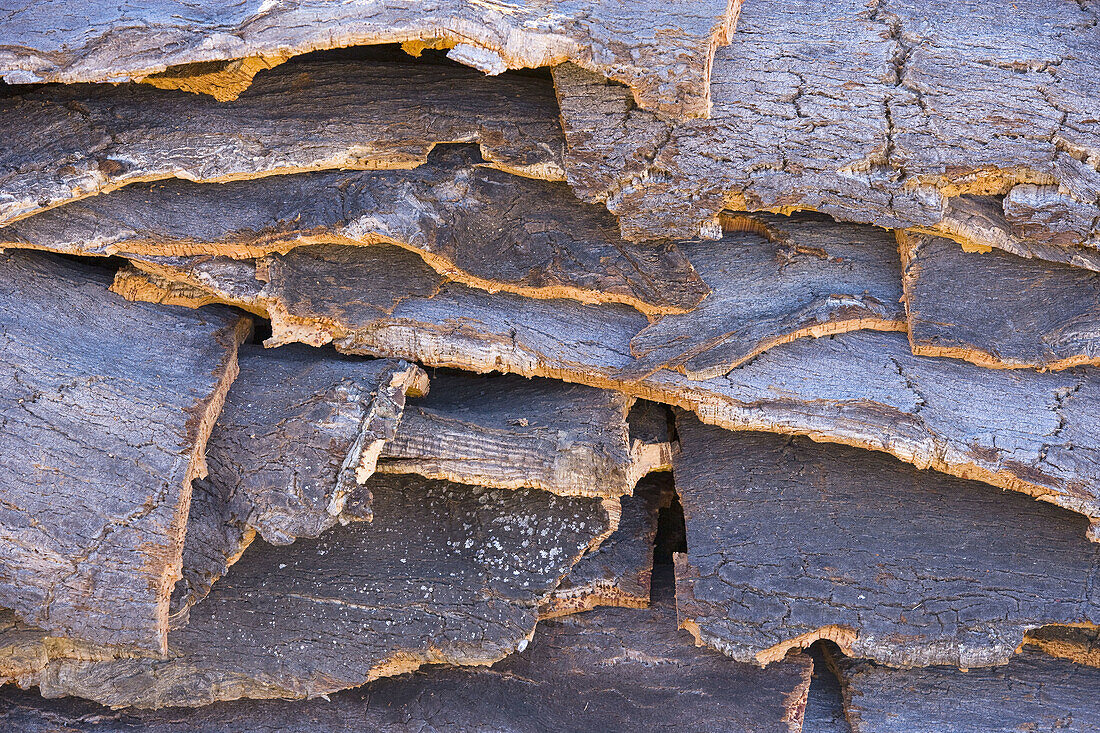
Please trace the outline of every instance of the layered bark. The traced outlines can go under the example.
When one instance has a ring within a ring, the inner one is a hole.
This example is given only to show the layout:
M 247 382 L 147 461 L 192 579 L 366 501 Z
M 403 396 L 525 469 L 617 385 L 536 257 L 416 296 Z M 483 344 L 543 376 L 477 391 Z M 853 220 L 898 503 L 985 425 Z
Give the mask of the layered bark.
M 77 695 L 109 705 L 151 708 L 178 705 L 194 706 L 243 697 L 266 698 L 314 697 L 416 669 L 426 663 L 487 665 L 528 644 L 538 619 L 538 606 L 573 564 L 615 529 L 619 507 L 612 500 L 560 497 L 534 490 L 502 491 L 408 477 L 374 477 L 367 484 L 373 494 L 373 521 L 335 527 L 317 539 L 302 539 L 285 547 L 254 544 L 201 603 L 191 608 L 189 624 L 171 632 L 167 659 L 111 659 L 46 648 L 47 664 L 36 673 L 12 678 L 21 686 L 38 685 L 44 696 Z
M 178 303 L 232 302 L 272 317 L 272 345 L 292 342 L 329 343 L 344 352 L 411 359 L 428 365 L 549 377 L 622 392 L 694 411 L 706 422 L 728 428 L 782 432 L 888 452 L 907 462 L 1025 493 L 1095 519 L 1100 517 L 1095 477 L 1100 474 L 1100 445 L 1092 425 L 1100 396 L 1096 372 L 1086 367 L 1052 374 L 983 369 L 961 361 L 913 356 L 904 335 L 866 331 L 777 346 L 722 376 L 696 381 L 666 368 L 639 380 L 624 377 L 636 367 L 630 341 L 651 324 L 639 311 L 619 305 L 591 306 L 568 300 L 536 300 L 505 293 L 489 293 L 442 280 L 414 256 L 375 248 L 303 248 L 254 263 L 214 260 L 156 265 L 137 263 L 158 275 L 123 272 L 113 287 L 131 297 Z M 703 258 L 698 270 L 712 290 L 722 275 L 706 270 Z M 730 242 L 706 245 L 720 249 Z
M 783 658 L 787 651 L 823 638 L 834 641 L 848 654 L 896 666 L 955 665 L 964 668 L 1004 664 L 1023 642 L 1026 631 L 1045 624 L 1094 623 L 1100 618 L 1100 604 L 1091 591 L 1097 580 L 1100 548 L 1082 538 L 1082 518 L 982 484 L 915 469 L 890 458 L 843 446 L 827 446 L 761 433 L 735 433 L 701 423 L 684 413 L 676 423 L 682 446 L 674 466 L 677 490 L 684 506 L 688 554 L 677 556 L 677 605 L 680 623 L 698 639 L 742 661 L 766 664 Z
M 0 74 L 7 83 L 105 81 L 116 82 L 147 77 L 175 65 L 240 60 L 236 69 L 226 65 L 180 70 L 152 81 L 168 86 L 187 86 L 177 78 L 206 74 L 219 75 L 218 80 L 194 83 L 191 88 L 230 99 L 251 81 L 251 74 L 295 55 L 321 49 L 410 41 L 412 52 L 426 46 L 451 48 L 448 57 L 493 75 L 510 68 L 538 67 L 570 61 L 631 86 L 641 106 L 671 115 L 698 116 L 708 113 L 711 60 L 718 45 L 729 41 L 739 4 L 736 0 L 714 0 L 682 6 L 632 2 L 628 0 L 597 4 L 564 0 L 547 3 L 511 3 L 495 5 L 464 0 L 451 0 L 427 6 L 411 1 L 356 0 L 336 8 L 316 0 L 285 7 L 256 2 L 185 6 L 171 0 L 161 0 L 135 8 L 85 6 L 78 9 L 51 1 L 13 11 L 0 38 Z
M 253 346 L 242 349 L 240 360 L 241 373 L 227 397 L 225 407 L 212 432 L 207 451 L 209 475 L 196 483 L 183 555 L 183 578 L 174 590 L 173 609 L 177 614 L 207 595 L 211 586 L 242 554 L 258 532 L 268 543 L 288 544 L 298 537 L 316 537 L 337 523 L 371 518 L 370 492 L 360 485 L 374 473 L 376 462 L 386 443 L 394 438 L 404 410 L 406 393 L 417 395 L 427 392 L 427 378 L 422 370 L 403 361 L 356 359 L 297 346 L 272 351 Z
M 1007 196 L 1001 207 L 1010 234 L 1044 246 L 1095 253 L 1100 175 L 1097 171 L 1100 131 L 1095 120 L 1094 68 L 1100 54 L 1094 6 L 1048 0 L 1002 13 L 1000 7 L 969 3 L 886 0 L 870 5 L 852 0 L 839 3 L 766 3 L 746 6 L 731 44 L 716 54 L 712 79 L 713 117 L 672 123 L 630 105 L 628 93 L 572 66 L 554 70 L 568 146 L 566 165 L 570 181 L 585 200 L 607 202 L 629 240 L 716 232 L 722 209 L 776 210 L 815 209 L 841 219 L 894 228 L 927 227 L 949 236 L 951 200 L 964 195 Z
M 1100 274 L 1035 260 L 1026 260 L 1001 252 L 967 253 L 953 241 L 923 235 L 898 233 L 898 243 L 904 266 L 904 289 L 911 347 L 915 354 L 961 358 L 987 368 L 1015 368 L 1028 367 L 1057 370 L 1079 365 L 1100 363 Z
M 848 717 L 854 733 L 931 733 L 946 730 L 979 730 L 994 733 L 1027 730 L 1055 730 L 1073 733 L 1096 730 L 1100 723 L 1100 717 L 1095 704 L 1095 689 L 1100 680 L 1100 670 L 1047 656 L 1038 651 L 1026 650 L 1003 667 L 962 672 L 956 669 L 940 667 L 907 670 L 891 669 L 869 663 L 844 660 L 841 665 Z
M 134 183 L 176 178 L 202 182 L 222 182 L 325 169 L 410 169 L 425 163 L 435 144 L 476 142 L 486 165 L 522 175 L 561 181 L 563 140 L 552 88 L 541 80 L 510 75 L 489 79 L 472 70 L 414 63 L 303 61 L 267 73 L 236 102 L 225 104 L 206 97 L 160 91 L 137 85 L 54 85 L 38 87 L 0 99 L 0 120 L 9 131 L 9 143 L 0 144 L 0 225 L 58 206 Z M 68 220 L 89 227 L 137 226 L 128 236 L 156 228 L 160 221 L 126 216 L 125 206 L 141 206 L 142 194 L 135 194 L 119 209 L 91 207 L 70 213 Z M 124 234 L 100 235 L 102 247 Z M 168 196 L 153 186 L 144 196 Z M 191 210 L 192 223 L 208 213 Z M 95 251 L 91 240 L 81 249 Z M 93 214 L 109 221 L 88 220 Z
M 150 257 L 208 255 L 248 258 L 320 243 L 359 245 L 390 243 L 419 253 L 439 274 L 482 289 L 507 291 L 538 298 L 574 298 L 588 303 L 623 302 L 649 313 L 684 312 L 698 305 L 709 291 L 675 242 L 633 244 L 619 239 L 613 218 L 601 207 L 579 202 L 565 184 L 532 180 L 479 166 L 476 151 L 464 147 L 438 152 L 432 164 L 409 171 L 334 172 L 283 176 L 211 186 L 178 181 L 136 186 L 47 212 L 1 230 L 0 246 L 38 248 L 67 253 Z
M 489 377 L 440 373 L 433 381 L 436 387 L 428 397 L 409 405 L 396 436 L 383 447 L 377 470 L 388 473 L 416 473 L 427 477 L 501 488 L 537 488 L 565 496 L 616 497 L 631 493 L 640 478 L 663 464 L 670 452 L 669 445 L 630 440 L 627 416 L 634 399 L 620 393 L 542 379 L 531 380 L 509 375 Z
M 1081 625 L 1083 626 L 1045 626 L 1029 632 L 1025 642 L 1027 646 L 1037 648 L 1051 656 L 1067 659 L 1078 664 L 1100 667 L 1100 630 L 1095 626 Z
M 108 292 L 111 275 L 55 256 L 0 253 L 0 334 L 4 335 L 0 363 L 0 485 L 0 602 L 24 621 L 63 635 L 162 654 L 166 648 L 169 594 L 179 574 L 192 479 L 205 474 L 204 448 L 226 393 L 237 372 L 237 346 L 249 333 L 250 321 L 220 308 L 199 312 L 128 302 Z

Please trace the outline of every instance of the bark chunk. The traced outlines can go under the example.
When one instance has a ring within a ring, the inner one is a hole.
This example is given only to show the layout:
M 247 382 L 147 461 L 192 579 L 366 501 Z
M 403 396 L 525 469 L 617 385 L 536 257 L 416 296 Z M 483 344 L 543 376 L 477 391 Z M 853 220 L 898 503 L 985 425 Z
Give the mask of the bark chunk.
M 1100 617 L 1100 605 L 1090 592 L 1097 579 L 1100 548 L 1082 538 L 1083 519 L 983 484 L 918 470 L 890 458 L 845 446 L 823 446 L 807 440 L 756 433 L 735 433 L 701 423 L 684 412 L 676 422 L 682 448 L 673 469 L 686 520 L 688 553 L 677 556 L 677 605 L 681 625 L 699 639 L 741 661 L 767 664 L 822 637 L 835 642 L 848 654 L 896 666 L 951 665 L 974 667 L 1007 663 L 1028 630 L 1049 623 L 1095 623 Z
M 0 485 L 0 604 L 13 609 L 22 620 L 62 635 L 160 653 L 165 650 L 169 594 L 178 576 L 192 479 L 205 474 L 204 447 L 227 390 L 237 373 L 237 345 L 249 334 L 250 320 L 222 309 L 192 311 L 128 302 L 107 291 L 111 275 L 55 256 L 0 253 L 0 350 Z

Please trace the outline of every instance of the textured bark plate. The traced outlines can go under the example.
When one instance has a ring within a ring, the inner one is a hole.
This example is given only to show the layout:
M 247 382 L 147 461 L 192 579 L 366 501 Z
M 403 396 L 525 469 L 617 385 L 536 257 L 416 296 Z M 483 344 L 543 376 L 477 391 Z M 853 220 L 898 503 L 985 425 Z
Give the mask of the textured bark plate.
M 848 717 L 854 733 L 939 733 L 946 730 L 981 731 L 991 733 L 1016 733 L 1020 731 L 1051 731 L 1083 733 L 1100 729 L 1100 714 L 1095 703 L 1095 692 L 1100 681 L 1100 670 L 1047 656 L 1038 651 L 1026 650 L 1003 667 L 965 671 L 941 667 L 905 670 L 885 668 L 870 663 L 844 660 L 841 667 Z
M 322 169 L 408 169 L 424 163 L 433 147 L 440 143 L 477 143 L 486 164 L 520 174 L 562 180 L 561 160 L 563 142 L 553 89 L 542 80 L 512 74 L 490 79 L 473 70 L 415 63 L 308 61 L 292 63 L 264 75 L 234 103 L 220 103 L 208 97 L 160 91 L 139 85 L 51 85 L 31 88 L 0 99 L 0 121 L 10 132 L 0 148 L 0 225 L 40 211 L 137 182 L 175 178 L 211 183 Z
M 488 3 L 469 0 L 448 0 L 427 5 L 411 0 L 357 0 L 335 7 L 321 0 L 309 0 L 287 5 L 251 0 L 241 3 L 211 2 L 198 6 L 171 0 L 159 0 L 134 7 L 84 5 L 78 8 L 52 0 L 12 11 L 0 35 L 0 74 L 7 83 L 113 81 L 142 78 L 176 65 L 242 59 L 247 67 L 238 70 L 236 87 L 247 87 L 250 70 L 276 64 L 294 55 L 321 49 L 410 41 L 412 51 L 426 46 L 451 47 L 449 57 L 494 75 L 510 68 L 536 67 L 569 61 L 632 86 L 641 106 L 674 115 L 697 116 L 708 113 L 710 67 L 716 46 L 729 40 L 739 3 L 735 0 L 721 0 L 663 5 L 625 0 L 595 3 L 575 0 Z M 232 98 L 232 88 L 220 85 L 219 97 Z M 233 70 L 215 67 L 232 84 Z
M 180 181 L 129 187 L 111 194 L 72 204 L 8 226 L 0 232 L 0 246 L 40 248 L 72 254 L 168 256 L 211 254 L 244 259 L 318 243 L 361 245 L 392 243 L 416 252 L 440 273 L 471 286 L 543 298 L 571 297 L 586 302 L 623 302 L 653 313 L 688 311 L 697 305 L 709 291 L 678 246 L 671 242 L 631 243 L 620 239 L 613 219 L 603 207 L 578 202 L 566 184 L 533 180 L 478 166 L 476 151 L 463 147 L 437 152 L 431 164 L 407 171 L 333 172 L 282 176 L 212 186 Z
M 898 233 L 898 243 L 904 265 L 904 289 L 912 350 L 916 354 L 962 358 L 989 369 L 1030 367 L 1055 370 L 1085 364 L 1100 364 L 1100 274 L 1037 260 L 1027 260 L 1001 252 L 967 253 L 953 241 L 933 237 Z
M 627 417 L 634 399 L 620 393 L 541 379 L 531 380 L 511 375 L 484 377 L 461 374 L 439 374 L 432 380 L 435 387 L 428 397 L 410 403 L 395 437 L 383 447 L 377 470 L 387 473 L 412 473 L 469 484 L 506 488 L 536 488 L 567 496 L 616 497 L 631 493 L 638 480 L 650 471 L 660 468 L 670 452 L 670 446 L 631 440 Z
M 737 433 L 704 424 L 684 412 L 676 422 L 682 449 L 674 464 L 675 482 L 684 507 L 688 553 L 677 557 L 677 604 L 680 624 L 699 639 L 741 661 L 767 664 L 822 637 L 838 643 L 845 653 L 897 666 L 950 665 L 969 667 L 1004 664 L 1022 643 L 1027 630 L 1049 623 L 1094 623 L 1100 619 L 1100 605 L 1091 590 L 1098 580 L 1100 548 L 1081 537 L 1085 521 L 1074 515 L 980 483 L 918 470 L 888 457 L 845 446 L 830 446 L 762 433 Z
M 636 730 L 676 730 L 688 721 L 699 730 L 783 733 L 800 730 L 810 672 L 808 660 L 800 657 L 763 669 L 736 663 L 711 650 L 694 648 L 685 633 L 676 631 L 672 606 L 667 600 L 646 611 L 609 609 L 566 620 L 541 624 L 529 648 L 489 668 L 460 669 L 432 668 L 333 695 L 331 701 L 238 701 L 192 710 L 112 712 L 79 700 L 49 700 L 8 687 L 0 690 L 0 727 L 32 733 L 45 733 L 61 727 L 74 733 L 119 733 L 136 729 L 152 733 L 222 733 L 227 730 L 246 730 L 264 733 L 437 730 L 457 731 Z
M 421 394 L 427 391 L 427 377 L 419 368 L 402 361 L 351 358 L 298 345 L 273 351 L 246 345 L 240 353 L 240 375 L 229 392 L 223 410 L 211 434 L 207 450 L 208 478 L 196 481 L 183 554 L 183 578 L 173 593 L 174 614 L 204 598 L 210 587 L 242 554 L 258 532 L 268 543 L 288 544 L 298 537 L 316 537 L 339 522 L 370 518 L 370 491 L 356 486 L 371 477 L 383 446 L 394 437 L 403 413 L 406 393 Z M 354 491 L 356 497 L 351 507 L 346 506 Z
M 573 564 L 614 530 L 618 517 L 617 501 L 564 497 L 533 490 L 508 491 L 471 487 L 413 477 L 375 476 L 367 483 L 373 494 L 373 520 L 333 528 L 317 539 L 303 539 L 282 547 L 254 543 L 204 601 L 191 608 L 189 624 L 169 634 L 169 658 L 88 661 L 89 655 L 57 653 L 39 673 L 15 679 L 21 686 L 37 684 L 46 696 L 76 695 L 114 706 L 156 707 L 204 704 L 243 697 L 298 698 L 318 696 L 412 670 L 427 663 L 487 665 L 528 644 L 538 619 L 538 606 Z
M 1095 66 L 1100 57 L 1095 6 L 1050 0 L 1021 5 L 1006 14 L 1000 6 L 974 2 L 886 0 L 869 5 L 861 0 L 830 3 L 800 2 L 746 4 L 730 46 L 717 50 L 712 75 L 712 119 L 669 122 L 631 106 L 628 92 L 570 66 L 555 71 L 567 141 L 566 172 L 583 199 L 605 202 L 619 218 L 626 238 L 689 237 L 702 230 L 715 232 L 722 209 L 815 209 L 842 219 L 893 228 L 940 226 L 952 197 L 970 194 L 1008 196 L 1002 207 L 1012 232 L 1040 243 L 1071 247 L 1097 239 L 1100 131 L 1096 118 Z
M 220 309 L 197 312 L 130 302 L 108 292 L 110 274 L 50 255 L 0 254 L 0 350 L 0 486 L 0 603 L 14 610 L 20 618 L 57 634 L 160 653 L 165 649 L 169 595 L 178 575 L 192 479 L 205 473 L 204 446 L 237 369 L 237 345 L 249 334 L 250 320 Z

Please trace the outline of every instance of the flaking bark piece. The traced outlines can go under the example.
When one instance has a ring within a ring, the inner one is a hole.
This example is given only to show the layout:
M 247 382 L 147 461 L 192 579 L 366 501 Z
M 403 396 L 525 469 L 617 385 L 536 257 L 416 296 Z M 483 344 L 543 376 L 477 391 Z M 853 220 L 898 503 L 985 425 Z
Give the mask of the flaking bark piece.
M 222 733 L 227 730 L 247 730 L 262 733 L 301 733 L 370 730 L 398 733 L 414 728 L 421 730 L 534 732 L 550 730 L 676 730 L 689 720 L 696 729 L 753 733 L 790 733 L 800 730 L 810 672 L 808 661 L 801 657 L 763 669 L 734 662 L 711 650 L 694 648 L 686 634 L 676 630 L 674 611 L 667 600 L 648 610 L 609 609 L 540 625 L 529 648 L 491 667 L 466 669 L 435 667 L 392 679 L 378 680 L 358 689 L 334 694 L 330 700 L 288 702 L 240 701 L 187 710 L 143 711 L 110 711 L 76 699 L 50 700 L 9 687 L 0 689 L 0 727 L 32 733 L 55 731 L 59 726 L 74 733 L 120 733 L 137 728 L 148 733 Z
M 537 623 L 539 605 L 577 560 L 616 529 L 619 505 L 613 500 L 560 497 L 542 491 L 485 489 L 409 476 L 375 476 L 367 484 L 373 495 L 373 521 L 334 527 L 317 539 L 301 539 L 286 547 L 254 543 L 203 602 L 191 608 L 189 624 L 170 633 L 168 659 L 105 659 L 46 651 L 50 661 L 41 672 L 12 680 L 23 686 L 38 685 L 45 696 L 76 695 L 108 705 L 148 708 L 201 705 L 239 698 L 312 698 L 433 663 L 487 665 L 527 646 Z
M 473 286 L 542 298 L 573 298 L 586 302 L 624 302 L 649 313 L 684 312 L 696 307 L 709 291 L 675 242 L 629 243 L 619 238 L 613 217 L 602 207 L 577 201 L 567 184 L 533 180 L 479 166 L 477 151 L 463 146 L 436 152 L 431 163 L 414 170 L 306 173 L 210 186 L 182 181 L 131 186 L 111 194 L 71 204 L 11 225 L 0 231 L 0 247 L 33 247 L 72 254 L 147 256 L 221 255 L 241 259 L 288 251 L 297 246 L 322 243 L 361 245 L 392 243 L 416 252 L 441 274 Z
M 1007 663 L 1028 630 L 1049 623 L 1094 623 L 1100 619 L 1100 607 L 1090 590 L 1097 581 L 1100 548 L 1081 537 L 1085 521 L 1066 512 L 980 483 L 915 469 L 892 458 L 845 446 L 825 446 L 806 440 L 752 432 L 736 433 L 704 424 L 684 412 L 676 420 L 682 448 L 674 466 L 676 486 L 684 508 L 688 553 L 676 555 L 677 605 L 681 625 L 703 642 L 741 661 L 766 664 L 822 638 L 836 642 L 845 653 L 896 666 L 953 665 L 966 668 Z
M 196 481 L 183 555 L 183 578 L 173 593 L 173 614 L 177 614 L 207 595 L 211 586 L 244 552 L 257 532 L 270 544 L 288 544 L 299 537 L 316 537 L 339 522 L 370 519 L 370 492 L 360 485 L 371 476 L 384 445 L 395 436 L 404 410 L 406 393 L 417 395 L 427 393 L 427 377 L 420 368 L 399 360 L 365 360 L 295 345 L 273 351 L 249 345 L 240 350 L 240 375 L 231 388 L 207 447 L 208 478 Z M 351 506 L 346 506 L 353 493 L 356 497 Z
M 931 667 L 919 669 L 894 669 L 856 660 L 841 660 L 840 667 L 847 714 L 853 733 L 936 733 L 947 730 L 982 731 L 992 733 L 1013 733 L 1032 730 L 1083 733 L 1100 729 L 1100 714 L 1095 703 L 1095 691 L 1100 681 L 1100 670 L 1050 657 L 1036 650 L 1026 650 L 1001 667 L 963 671 L 947 667 Z
M 1100 361 L 1100 274 L 1037 260 L 1026 260 L 1003 252 L 967 253 L 952 240 L 898 232 L 898 244 L 904 267 L 904 287 L 911 345 L 915 354 L 961 358 L 984 367 L 1061 369 Z
M 632 496 L 621 498 L 621 517 L 618 529 L 593 553 L 582 558 L 542 606 L 539 614 L 544 618 L 554 618 L 603 606 L 614 606 L 630 608 L 644 608 L 649 606 L 654 559 L 654 544 L 657 532 L 659 511 L 671 505 L 675 493 L 671 478 L 667 473 L 648 476 L 639 483 Z
M 152 81 L 167 86 L 183 86 L 170 77 L 188 77 L 204 71 L 221 76 L 211 84 L 197 83 L 193 91 L 216 91 L 225 100 L 250 82 L 249 74 L 298 54 L 330 48 L 408 42 L 413 53 L 423 47 L 451 47 L 448 57 L 492 75 L 508 69 L 543 66 L 570 61 L 631 86 L 641 106 L 675 116 L 699 116 L 708 114 L 710 70 L 715 49 L 731 36 L 739 5 L 738 0 L 711 0 L 683 5 L 663 5 L 625 0 L 595 3 L 570 0 L 492 4 L 470 0 L 449 0 L 426 6 L 414 0 L 356 0 L 333 8 L 329 3 L 313 0 L 282 6 L 257 2 L 183 7 L 172 0 L 159 0 L 136 9 L 86 5 L 76 9 L 56 1 L 12 11 L 0 37 L 0 76 L 9 84 L 45 81 L 92 82 L 138 80 L 181 64 L 241 60 L 236 74 L 224 65 L 204 69 L 177 69 Z
M 1025 640 L 1025 648 L 1034 647 L 1051 656 L 1067 659 L 1078 664 L 1100 667 L 1100 628 L 1093 626 L 1065 626 L 1053 625 L 1038 628 L 1029 632 Z
M 701 231 L 716 234 L 722 209 L 775 210 L 814 209 L 841 219 L 892 228 L 935 227 L 943 223 L 952 198 L 964 195 L 1010 195 L 1011 234 L 1026 237 L 1040 222 L 1045 233 L 1036 243 L 1095 247 L 1100 129 L 1096 123 L 1095 66 L 1100 55 L 1095 6 L 1046 0 L 1003 14 L 997 6 L 982 7 L 946 1 L 885 0 L 870 7 L 862 0 L 829 3 L 799 2 L 745 4 L 731 43 L 716 53 L 712 75 L 713 110 L 710 119 L 666 121 L 630 103 L 629 91 L 566 64 L 554 69 L 567 143 L 566 171 L 582 199 L 606 202 L 628 239 L 689 238 Z M 1064 200 L 1043 200 L 1013 191 L 1016 185 L 1055 187 Z M 1020 200 L 1027 197 L 1043 214 L 1021 215 Z
M 543 376 L 609 389 L 691 410 L 706 422 L 730 429 L 774 431 L 888 452 L 906 462 L 1024 493 L 1100 520 L 1100 497 L 1093 478 L 1100 473 L 1100 440 L 1091 426 L 1100 404 L 1100 376 L 1089 366 L 1045 375 L 1027 370 L 988 370 L 957 360 L 914 356 L 904 335 L 868 330 L 779 345 L 723 376 L 697 382 L 668 369 L 635 382 L 621 377 L 632 366 L 629 341 L 650 323 L 639 311 L 623 306 L 592 306 L 565 300 L 537 300 L 445 283 L 411 253 L 391 252 L 376 258 L 381 248 L 305 248 L 261 262 L 267 283 L 256 280 L 257 265 L 220 259 L 161 267 L 155 277 L 127 270 L 117 276 L 114 288 L 130 297 L 175 303 L 232 302 L 272 317 L 273 335 L 267 344 L 332 342 L 339 351 L 375 356 L 404 358 L 431 366 Z
M 157 653 L 165 651 L 169 594 L 178 576 L 192 479 L 205 474 L 204 447 L 227 390 L 237 373 L 237 346 L 250 333 L 250 320 L 223 309 L 192 311 L 128 302 L 109 292 L 110 274 L 50 254 L 0 253 L 0 424 L 4 438 L 0 443 L 0 601 L 21 619 L 57 634 Z
M 12 132 L 0 149 L 0 225 L 58 206 L 138 182 L 176 178 L 202 182 L 222 182 L 325 169 L 411 169 L 425 163 L 434 146 L 443 143 L 477 143 L 485 164 L 522 175 L 561 181 L 563 141 L 553 89 L 541 79 L 508 75 L 488 79 L 474 70 L 410 63 L 303 61 L 267 73 L 237 101 L 225 105 L 207 97 L 165 92 L 138 85 L 48 85 L 0 99 L 0 122 Z M 109 208 L 81 208 L 66 219 L 95 229 L 91 216 L 109 217 L 101 225 L 114 231 L 95 244 L 95 232 L 89 232 L 85 250 L 109 246 L 126 222 L 137 228 L 127 236 L 161 227 L 166 220 L 137 218 Z M 190 211 L 192 225 L 203 225 L 202 218 L 218 211 Z M 170 196 L 156 187 L 145 188 L 144 196 Z M 126 204 L 143 206 L 143 194 L 135 194 Z
M 668 446 L 631 441 L 627 417 L 634 399 L 622 393 L 543 379 L 529 379 L 513 375 L 479 376 L 464 374 L 439 374 L 432 380 L 436 386 L 427 397 L 408 404 L 396 436 L 383 447 L 377 470 L 386 473 L 411 473 L 463 483 L 511 489 L 525 487 L 541 489 L 565 496 L 614 497 L 630 494 L 641 476 L 662 466 L 669 452 Z

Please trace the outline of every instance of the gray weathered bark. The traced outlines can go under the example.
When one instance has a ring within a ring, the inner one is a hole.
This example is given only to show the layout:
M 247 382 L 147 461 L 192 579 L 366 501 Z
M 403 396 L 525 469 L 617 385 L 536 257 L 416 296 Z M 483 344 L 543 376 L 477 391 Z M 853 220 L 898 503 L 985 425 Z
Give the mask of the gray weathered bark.
M 11 11 L 0 34 L 0 74 L 7 83 L 102 81 L 121 81 L 144 78 L 175 65 L 242 59 L 243 69 L 214 68 L 224 79 L 196 89 L 215 91 L 224 99 L 248 83 L 255 71 L 295 55 L 321 49 L 399 42 L 452 48 L 448 57 L 494 75 L 508 68 L 538 67 L 569 61 L 632 86 L 640 106 L 673 115 L 698 116 L 708 113 L 711 60 L 718 45 L 729 41 L 739 4 L 736 0 L 722 0 L 660 5 L 630 0 L 597 3 L 562 0 L 489 4 L 472 0 L 448 0 L 427 5 L 411 0 L 356 0 L 335 7 L 321 0 L 306 0 L 292 4 L 210 2 L 190 6 L 175 0 L 159 0 L 137 7 L 79 6 L 51 0 Z
M 167 659 L 109 659 L 46 646 L 47 664 L 38 672 L 10 680 L 23 686 L 38 685 L 45 696 L 76 695 L 109 705 L 151 708 L 181 705 L 194 706 L 243 697 L 268 698 L 314 697 L 416 669 L 424 663 L 489 664 L 528 644 L 537 622 L 539 605 L 581 556 L 598 545 L 617 526 L 618 506 L 613 500 L 561 497 L 535 490 L 502 491 L 409 477 L 373 476 L 367 484 L 373 494 L 374 520 L 335 527 L 317 539 L 301 539 L 285 547 L 254 544 L 202 602 L 191 608 L 189 624 L 170 633 Z
M 165 92 L 138 85 L 48 85 L 0 99 L 0 122 L 9 134 L 0 144 L 0 225 L 61 205 L 137 182 L 175 178 L 204 182 L 221 182 L 324 169 L 410 169 L 425 163 L 435 144 L 476 142 L 487 165 L 522 175 L 561 181 L 563 141 L 553 89 L 541 79 L 509 75 L 490 79 L 472 70 L 414 63 L 302 62 L 293 63 L 264 75 L 239 100 L 225 105 L 207 97 Z M 118 213 L 105 226 L 144 221 Z M 94 208 L 80 211 L 110 218 L 111 211 Z M 199 223 L 206 212 L 190 211 L 192 223 Z M 141 193 L 127 200 L 127 205 L 140 205 Z M 139 230 L 156 227 L 158 222 L 145 220 Z M 168 195 L 153 186 L 144 195 Z
M 759 433 L 737 433 L 704 424 L 684 412 L 676 420 L 682 448 L 674 464 L 676 486 L 684 508 L 688 553 L 677 557 L 677 607 L 681 625 L 698 639 L 742 661 L 766 664 L 822 638 L 836 642 L 846 653 L 896 666 L 953 665 L 966 668 L 1006 663 L 1023 641 L 1026 631 L 1048 623 L 1100 622 L 1100 603 L 1090 591 L 1100 577 L 1100 548 L 1081 537 L 1085 522 L 1080 517 L 980 483 L 915 469 L 892 458 L 845 446 L 823 446 L 806 440 Z
M 895 228 L 944 226 L 954 196 L 1004 194 L 1009 233 L 1040 244 L 1096 254 L 1099 175 L 1100 128 L 1096 123 L 1095 65 L 1100 58 L 1096 8 L 1091 3 L 1033 2 L 1005 14 L 1000 6 L 939 1 L 885 0 L 868 5 L 860 0 L 825 3 L 799 2 L 746 4 L 730 46 L 717 50 L 712 77 L 712 119 L 669 122 L 629 104 L 629 93 L 572 66 L 554 69 L 567 140 L 566 172 L 582 199 L 605 202 L 619 218 L 626 238 L 685 237 L 716 230 L 722 209 L 815 209 L 841 219 Z
M 178 576 L 192 479 L 205 474 L 204 447 L 227 391 L 237 372 L 237 345 L 249 334 L 250 321 L 224 309 L 193 311 L 128 302 L 106 290 L 111 279 L 108 273 L 50 255 L 6 252 L 0 258 L 0 486 L 0 604 L 14 610 L 21 619 L 57 634 L 163 654 L 167 638 L 169 594 Z

